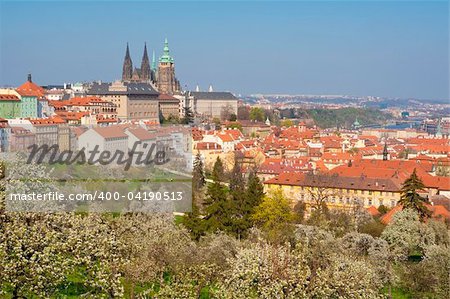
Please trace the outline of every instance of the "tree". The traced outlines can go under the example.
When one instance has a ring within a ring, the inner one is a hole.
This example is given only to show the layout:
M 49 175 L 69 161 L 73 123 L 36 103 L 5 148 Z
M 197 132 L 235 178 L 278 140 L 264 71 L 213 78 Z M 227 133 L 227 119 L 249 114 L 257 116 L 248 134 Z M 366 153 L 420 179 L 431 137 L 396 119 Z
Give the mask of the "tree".
M 248 106 L 239 106 L 238 108 L 237 115 L 237 119 L 240 120 L 249 120 L 250 118 L 250 110 Z
M 397 260 L 405 259 L 411 256 L 423 255 L 426 246 L 434 244 L 436 237 L 433 229 L 424 223 L 419 221 L 419 216 L 415 210 L 408 208 L 401 211 L 395 214 L 392 221 L 384 230 L 381 235 L 381 238 L 385 240 L 389 243 L 391 250 Z
M 294 122 L 293 121 L 289 119 L 286 119 L 281 121 L 281 126 L 284 127 L 290 127 L 294 125 Z
M 194 122 L 194 114 L 191 108 L 187 106 L 185 107 L 184 108 L 184 116 L 181 121 L 182 124 L 190 124 Z
M 405 208 L 410 208 L 416 211 L 419 215 L 422 221 L 428 216 L 429 216 L 429 212 L 424 203 L 428 203 L 428 200 L 418 194 L 418 191 L 425 189 L 425 186 L 420 178 L 417 175 L 415 168 L 410 177 L 406 179 L 402 186 L 401 193 L 401 197 L 399 203 Z
M 218 158 L 217 156 L 215 163 L 213 167 L 212 174 L 212 180 L 219 182 L 223 182 L 225 178 L 224 175 L 224 169 L 222 161 L 219 156 Z
M 221 110 L 220 115 L 222 121 L 231 121 L 231 116 L 234 114 L 235 116 L 234 111 L 234 110 L 231 104 L 226 104 L 228 105 L 222 106 Z M 237 118 L 233 119 L 236 120 L 236 119 Z
M 193 175 L 192 179 L 193 185 L 193 192 L 200 192 L 201 189 L 205 186 L 206 182 L 205 178 L 203 162 L 199 151 L 196 155 L 194 162 L 193 169 Z
M 334 189 L 328 187 L 338 178 L 334 174 L 333 176 L 326 174 L 321 173 L 317 174 L 309 173 L 305 177 L 305 184 L 308 186 L 307 190 L 311 203 L 312 208 L 320 212 L 327 212 L 326 205 L 333 197 L 338 195 Z
M 276 243 L 285 241 L 290 234 L 292 229 L 291 225 L 295 219 L 290 204 L 290 200 L 285 197 L 281 189 L 273 191 L 265 196 L 261 204 L 257 206 L 253 215 L 253 218 L 255 222 L 267 235 L 268 240 Z
M 231 219 L 230 202 L 228 198 L 228 194 L 226 186 L 222 183 L 224 179 L 224 174 L 223 165 L 221 159 L 217 157 L 212 173 L 212 183 L 208 185 L 204 205 L 206 214 L 204 218 L 206 222 L 206 230 L 214 232 L 218 230 L 225 231 L 229 230 Z
M 250 111 L 250 116 L 249 114 L 250 120 L 261 121 L 261 122 L 265 120 L 265 113 L 263 108 L 259 107 L 252 107 Z
M 250 221 L 249 216 L 252 212 L 252 208 L 247 204 L 245 189 L 245 183 L 244 178 L 242 174 L 242 169 L 239 161 L 240 157 L 235 153 L 235 163 L 230 175 L 230 183 L 229 185 L 231 201 L 232 216 L 232 224 L 231 231 L 239 238 L 252 226 L 252 222 Z

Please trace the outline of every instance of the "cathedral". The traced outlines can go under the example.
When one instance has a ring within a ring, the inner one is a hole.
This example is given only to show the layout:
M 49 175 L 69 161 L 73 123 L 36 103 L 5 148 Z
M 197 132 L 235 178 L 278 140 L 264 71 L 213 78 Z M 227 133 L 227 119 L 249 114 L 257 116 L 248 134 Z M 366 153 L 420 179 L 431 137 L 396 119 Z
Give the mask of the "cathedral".
M 132 60 L 129 51 L 129 45 L 127 44 L 125 56 L 123 64 L 122 77 L 122 82 L 129 82 L 146 83 L 150 84 L 157 89 L 160 93 L 169 95 L 178 94 L 181 92 L 180 84 L 175 75 L 174 59 L 170 56 L 167 38 L 164 44 L 163 54 L 159 59 L 158 66 L 155 56 L 155 52 L 153 52 L 152 60 L 151 64 L 148 56 L 146 44 L 144 46 L 144 52 L 140 68 L 133 68 Z

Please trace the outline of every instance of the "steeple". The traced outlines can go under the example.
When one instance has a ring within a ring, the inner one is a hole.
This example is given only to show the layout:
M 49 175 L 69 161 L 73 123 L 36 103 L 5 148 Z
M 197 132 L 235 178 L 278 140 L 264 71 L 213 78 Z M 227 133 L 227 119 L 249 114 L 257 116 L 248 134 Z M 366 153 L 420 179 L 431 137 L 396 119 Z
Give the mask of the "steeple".
M 122 79 L 123 81 L 127 81 L 131 80 L 133 71 L 133 69 L 131 57 L 129 51 L 129 46 L 127 42 L 126 52 L 123 65 Z
M 152 56 L 151 69 L 152 71 L 156 72 L 157 68 L 157 63 L 155 55 L 155 51 L 153 50 Z
M 165 39 L 163 51 L 163 55 L 160 57 L 159 62 L 168 63 L 173 63 L 174 60 L 173 59 L 170 55 L 169 50 L 168 41 L 166 37 Z
M 388 150 L 386 141 L 384 146 L 383 153 L 383 161 L 387 161 L 388 159 Z
M 151 76 L 151 72 L 149 59 L 148 57 L 146 43 L 145 43 L 144 47 L 144 51 L 142 60 L 141 65 L 141 70 L 140 79 L 144 81 L 146 81 L 150 80 Z

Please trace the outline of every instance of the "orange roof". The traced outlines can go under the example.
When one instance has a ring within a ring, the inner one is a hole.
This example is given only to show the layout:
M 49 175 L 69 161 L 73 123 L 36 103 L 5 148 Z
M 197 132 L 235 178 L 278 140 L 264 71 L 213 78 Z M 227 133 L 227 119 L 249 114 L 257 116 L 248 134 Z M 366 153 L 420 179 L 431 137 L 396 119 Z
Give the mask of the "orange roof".
M 16 91 L 22 96 L 31 96 L 41 98 L 39 97 L 44 97 L 45 93 L 45 92 L 44 88 L 41 87 L 32 82 L 28 81 L 26 81 L 26 82 L 17 88 Z
M 17 95 L 7 94 L 0 94 L 0 102 L 1 100 L 8 101 L 20 101 L 19 97 L 15 96 Z
M 222 148 L 220 145 L 214 142 L 199 142 L 195 145 L 195 149 L 200 150 L 221 150 Z
M 231 142 L 235 141 L 235 140 L 232 135 L 231 135 L 227 133 L 220 133 L 216 135 L 224 142 Z
M 111 126 L 107 127 L 97 127 L 92 129 L 99 134 L 101 136 L 106 139 L 115 138 L 126 138 L 129 136 L 125 134 L 123 130 L 120 126 Z
M 376 217 L 380 215 L 381 214 L 376 207 L 372 206 L 371 205 L 368 209 L 367 207 L 367 211 L 371 216 Z
M 135 128 L 128 128 L 127 131 L 134 135 L 134 136 L 140 140 L 148 140 L 155 139 L 156 135 L 154 134 L 152 134 L 148 131 L 141 127 L 137 127 Z
M 55 125 L 65 123 L 65 121 L 60 117 L 51 117 L 49 118 L 44 118 L 30 119 L 29 121 L 34 125 Z
M 426 208 L 431 212 L 431 217 L 435 219 L 442 220 L 446 220 L 444 219 L 450 220 L 450 213 L 444 206 L 440 205 L 435 205 L 425 204 Z M 395 214 L 403 210 L 403 206 L 402 205 L 398 205 L 396 206 L 390 210 L 384 215 L 380 219 L 382 223 L 387 224 L 391 222 Z

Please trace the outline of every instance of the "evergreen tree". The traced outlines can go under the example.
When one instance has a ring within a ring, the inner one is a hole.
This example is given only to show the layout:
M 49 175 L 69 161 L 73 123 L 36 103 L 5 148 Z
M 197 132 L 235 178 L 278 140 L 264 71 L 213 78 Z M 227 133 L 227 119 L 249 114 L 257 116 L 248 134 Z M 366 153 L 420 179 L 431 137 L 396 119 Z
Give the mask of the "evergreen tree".
M 182 124 L 190 124 L 194 122 L 194 113 L 193 113 L 191 108 L 189 107 L 184 107 L 184 116 L 181 121 Z
M 246 191 L 245 192 L 246 204 L 252 209 L 257 206 L 262 202 L 264 195 L 264 189 L 263 185 L 261 181 L 258 177 L 255 171 L 251 171 L 248 178 Z
M 235 160 L 233 168 L 230 175 L 230 185 L 229 185 L 231 194 L 232 193 L 243 193 L 245 188 L 245 184 L 244 179 L 242 173 L 242 169 L 240 165 L 239 157 L 235 154 Z
M 183 225 L 186 227 L 190 234 L 192 239 L 198 241 L 201 237 L 205 235 L 206 229 L 205 222 L 201 217 L 199 209 L 193 196 L 192 205 L 192 211 L 188 213 L 186 213 L 186 215 L 183 220 Z
M 200 152 L 198 152 L 195 158 L 193 168 L 193 176 L 192 180 L 193 184 L 193 192 L 200 192 L 200 191 L 206 183 L 203 164 L 201 157 Z
M 247 231 L 254 226 L 254 220 L 252 216 L 255 212 L 256 207 L 262 202 L 264 195 L 263 185 L 253 170 L 249 175 L 246 188 L 237 187 L 233 187 L 235 191 L 231 191 L 233 199 L 233 221 L 232 230 L 235 235 L 239 238 L 246 235 Z
M 220 182 L 224 181 L 224 169 L 223 164 L 220 158 L 218 156 L 213 167 L 212 176 L 212 180 L 215 181 Z
M 226 186 L 222 182 L 224 178 L 224 171 L 222 162 L 218 156 L 213 168 L 212 177 L 213 182 L 207 186 L 207 190 L 206 197 L 204 202 L 206 215 L 204 219 L 205 221 L 206 229 L 213 232 L 219 230 L 225 231 L 229 230 L 231 214 L 230 207 L 231 207 Z
M 429 216 L 429 212 L 424 203 L 428 203 L 428 200 L 418 194 L 418 191 L 424 190 L 425 186 L 420 178 L 417 175 L 415 168 L 410 177 L 406 179 L 402 186 L 401 193 L 401 197 L 399 202 L 405 209 L 410 208 L 418 212 L 419 215 L 422 220 L 428 216 Z

